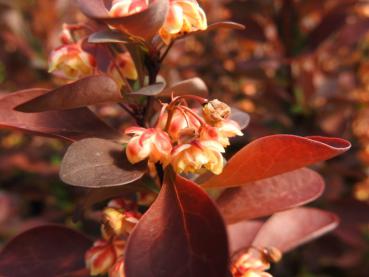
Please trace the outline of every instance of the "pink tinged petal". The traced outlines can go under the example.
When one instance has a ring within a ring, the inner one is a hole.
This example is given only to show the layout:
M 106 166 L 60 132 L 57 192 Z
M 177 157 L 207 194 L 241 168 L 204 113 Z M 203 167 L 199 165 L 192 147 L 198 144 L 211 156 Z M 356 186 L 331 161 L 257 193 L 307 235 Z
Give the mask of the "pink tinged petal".
M 133 164 L 137 163 L 147 158 L 148 158 L 149 155 L 151 151 L 151 148 L 149 144 L 143 144 L 143 145 L 139 143 L 140 138 L 141 137 L 137 136 L 131 139 L 128 144 L 126 150 L 126 154 L 129 161 Z
M 175 4 L 171 4 L 169 8 L 169 9 L 166 20 L 162 28 L 168 33 L 171 35 L 177 34 L 181 31 L 183 24 L 184 16 L 183 11 L 181 7 Z

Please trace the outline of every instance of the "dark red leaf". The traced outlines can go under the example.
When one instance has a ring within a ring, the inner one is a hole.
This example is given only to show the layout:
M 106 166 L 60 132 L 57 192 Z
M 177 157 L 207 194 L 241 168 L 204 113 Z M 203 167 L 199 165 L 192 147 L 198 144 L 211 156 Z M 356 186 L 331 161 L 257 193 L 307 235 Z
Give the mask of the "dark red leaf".
M 277 175 L 303 167 L 311 164 L 329 159 L 343 153 L 349 149 L 351 145 L 348 141 L 337 138 L 311 137 L 302 137 L 291 135 L 273 135 L 260 138 L 247 145 L 234 155 L 227 163 L 222 174 L 214 176 L 205 182 L 204 187 L 224 187 L 241 186 L 247 183 L 263 179 Z
M 82 12 L 90 18 L 103 21 L 108 24 L 112 25 L 116 25 L 118 24 L 130 34 L 147 39 L 153 37 L 158 31 L 163 24 L 167 14 L 169 4 L 169 0 L 150 0 L 148 8 L 142 12 L 122 17 L 110 17 L 108 10 L 111 6 L 112 0 L 108 1 L 100 0 L 77 0 L 78 3 Z
M 250 247 L 258 232 L 261 228 L 264 222 L 261 221 L 245 221 L 234 224 L 228 225 L 227 229 L 229 240 L 229 247 L 231 255 L 239 250 Z
M 177 96 L 186 95 L 191 94 L 207 98 L 209 94 L 208 89 L 205 83 L 202 79 L 201 79 L 197 77 L 193 78 L 176 83 L 170 86 L 161 92 L 160 97 L 171 97 L 172 95 Z
M 116 82 L 106 75 L 100 75 L 96 76 L 90 76 L 70 84 L 65 85 L 31 100 L 16 107 L 16 110 L 24 112 L 31 112 L 29 113 L 39 112 L 72 109 L 110 102 L 118 102 L 123 100 L 120 90 Z
M 129 239 L 126 250 L 126 277 L 187 277 L 204 276 L 213 277 L 217 276 L 222 277 L 226 275 L 228 259 L 228 251 L 226 231 L 221 217 L 214 204 L 203 190 L 190 181 L 179 176 L 175 177 L 171 174 L 166 174 L 165 180 L 159 196 L 137 225 Z
M 73 143 L 68 149 L 62 161 L 60 171 L 60 178 L 66 183 L 75 186 L 94 188 L 110 187 L 119 186 L 131 183 L 141 178 L 144 174 L 146 170 L 146 165 L 142 163 L 133 165 L 127 159 L 124 150 L 123 145 L 108 140 L 93 138 L 89 138 Z
M 217 200 L 218 206 L 227 223 L 234 223 L 240 221 L 269 215 L 279 211 L 285 210 L 294 207 L 305 204 L 318 198 L 322 193 L 324 189 L 324 181 L 318 173 L 306 168 L 302 168 L 297 170 L 273 177 L 250 183 L 241 187 L 229 188 L 224 191 Z
M 0 276 L 22 277 L 37 276 L 59 276 L 61 275 L 72 276 L 67 274 L 78 271 L 82 271 L 85 267 L 84 258 L 85 251 L 91 246 L 92 242 L 87 238 L 81 234 L 65 227 L 53 225 L 46 225 L 29 230 L 17 236 L 7 244 L 0 254 Z M 80 276 L 87 276 L 85 275 L 77 275 Z
M 275 247 L 283 252 L 288 251 L 302 244 L 321 236 L 337 227 L 338 223 L 338 218 L 334 214 L 314 208 L 297 208 L 294 209 L 275 214 L 266 222 L 260 230 L 252 243 L 254 246 L 265 247 Z
M 244 30 L 245 30 L 245 26 L 243 24 L 235 23 L 237 22 L 227 21 L 220 21 L 222 22 L 218 22 L 210 24 L 209 25 L 207 29 L 207 30 L 212 31 L 210 30 L 215 30 L 220 28 L 227 29 Z
M 0 127 L 14 128 L 44 136 L 56 137 L 72 141 L 90 137 L 97 137 L 111 139 L 118 139 L 122 136 L 118 132 L 107 125 L 102 121 L 92 112 L 87 108 L 82 108 L 64 111 L 55 111 L 29 114 L 15 111 L 14 108 L 19 105 L 32 99 L 47 93 L 47 89 L 30 89 L 9 94 L 0 98 Z

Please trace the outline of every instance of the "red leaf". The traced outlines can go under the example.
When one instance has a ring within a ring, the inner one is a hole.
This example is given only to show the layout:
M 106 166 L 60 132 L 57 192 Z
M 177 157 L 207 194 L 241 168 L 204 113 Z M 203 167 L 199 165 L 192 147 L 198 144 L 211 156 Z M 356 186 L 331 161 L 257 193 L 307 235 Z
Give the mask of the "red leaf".
M 264 222 L 260 221 L 244 221 L 238 223 L 227 226 L 227 230 L 229 239 L 229 245 L 230 253 L 232 254 L 242 249 L 250 247 L 258 232 L 261 228 Z
M 218 206 L 227 223 L 234 223 L 240 221 L 269 215 L 279 211 L 302 205 L 314 200 L 321 195 L 324 189 L 324 181 L 318 173 L 306 168 L 297 170 L 270 178 L 254 182 L 241 187 L 231 188 L 225 190 L 217 200 Z
M 228 252 L 227 239 L 225 227 L 220 215 L 215 206 L 204 191 L 192 182 L 179 176 L 175 177 L 168 173 L 165 178 L 164 184 L 158 197 L 154 203 L 139 222 L 129 239 L 126 250 L 126 277 L 185 277 L 204 276 L 213 277 L 217 276 L 222 277 L 226 275 L 228 259 Z
M 194 78 L 188 79 L 174 84 L 170 86 L 161 92 L 159 96 L 162 97 L 171 97 L 172 95 L 177 96 L 179 96 L 191 94 L 206 98 L 209 96 L 209 92 L 207 87 L 205 83 L 201 78 L 196 77 Z
M 265 247 L 275 247 L 283 252 L 288 251 L 302 244 L 321 236 L 337 227 L 338 223 L 338 218 L 334 214 L 324 211 L 312 208 L 298 208 L 275 214 L 265 223 L 258 233 L 253 243 L 254 246 Z
M 81 270 L 85 267 L 84 260 L 85 251 L 91 246 L 92 242 L 87 238 L 81 234 L 65 227 L 53 225 L 46 225 L 29 230 L 17 236 L 7 244 L 0 254 L 0 276 L 22 277 L 35 276 L 57 276 L 64 275 L 71 276 L 69 273 Z M 82 277 L 87 275 L 78 275 Z
M 89 137 L 96 137 L 114 139 L 118 139 L 121 135 L 102 121 L 92 112 L 87 108 L 82 108 L 64 111 L 56 111 L 28 114 L 15 111 L 14 107 L 41 95 L 45 94 L 48 91 L 44 89 L 31 89 L 12 93 L 0 98 L 0 127 L 13 128 L 45 136 L 56 137 L 68 140 L 73 141 Z
M 343 153 L 349 149 L 351 145 L 348 141 L 337 138 L 313 137 L 302 137 L 291 135 L 273 135 L 261 138 L 254 141 L 244 147 L 231 158 L 226 165 L 222 174 L 214 176 L 205 182 L 204 187 L 224 187 L 241 186 L 247 183 L 263 179 L 277 175 L 303 167 L 311 164 L 329 159 Z
M 15 108 L 17 111 L 33 113 L 38 112 L 73 109 L 76 108 L 85 107 L 91 105 L 101 104 L 111 102 L 118 102 L 123 100 L 120 90 L 116 82 L 108 76 L 102 75 L 97 76 L 91 76 L 66 85 L 44 94 L 22 104 Z
M 169 4 L 169 0 L 151 0 L 148 8 L 142 12 L 122 17 L 110 17 L 108 10 L 111 6 L 112 0 L 107 1 L 101 0 L 77 0 L 78 3 L 82 12 L 87 16 L 96 20 L 101 20 L 108 24 L 113 25 L 118 24 L 127 31 L 126 32 L 135 36 L 141 37 L 148 39 L 154 36 L 162 26 L 166 18 Z M 106 6 L 104 2 L 108 4 Z

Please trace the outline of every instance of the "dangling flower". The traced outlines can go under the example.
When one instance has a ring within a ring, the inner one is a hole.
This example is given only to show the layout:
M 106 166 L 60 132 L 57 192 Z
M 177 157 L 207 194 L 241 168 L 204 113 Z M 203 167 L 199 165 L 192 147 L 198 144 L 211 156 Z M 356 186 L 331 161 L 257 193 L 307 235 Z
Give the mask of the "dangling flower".
M 70 27 L 67 24 L 63 24 L 62 29 L 62 31 L 60 35 L 59 36 L 60 42 L 65 45 L 72 44 L 75 42 L 72 35 Z
M 126 78 L 132 80 L 137 80 L 138 76 L 135 65 L 132 59 L 130 53 L 126 52 L 116 57 L 116 60 L 111 62 L 108 68 L 108 73 L 120 86 L 124 85 L 124 83 L 120 74 L 121 74 Z
M 70 80 L 76 80 L 87 76 L 93 74 L 96 64 L 94 57 L 88 53 L 81 49 L 81 47 L 77 44 L 68 44 L 60 47 L 51 52 L 50 56 L 49 71 L 56 75 L 56 76 Z
M 117 238 L 115 238 L 108 241 L 103 240 L 99 240 L 95 242 L 93 246 L 86 252 L 85 257 L 86 266 L 90 271 L 90 275 L 95 276 L 101 274 L 106 274 L 109 270 L 116 262 L 118 258 L 124 253 L 125 241 Z
M 119 258 L 112 268 L 109 271 L 109 277 L 125 277 L 124 268 L 124 258 L 122 257 L 120 258 Z
M 215 174 L 219 174 L 222 172 L 224 164 L 222 155 L 225 151 L 221 144 L 216 141 L 210 140 L 196 140 L 190 143 L 180 145 L 173 149 L 171 163 L 174 169 L 178 173 L 200 173 L 201 170 L 205 168 Z
M 207 19 L 204 11 L 199 5 L 196 0 L 170 0 L 170 4 L 168 13 L 165 21 L 159 32 L 160 35 L 165 43 L 168 44 L 174 39 L 184 34 L 195 31 L 207 29 Z
M 110 16 L 115 17 L 121 17 L 131 15 L 142 11 L 148 8 L 149 4 L 149 0 L 118 0 L 114 1 L 112 6 L 109 12 Z
M 133 136 L 128 143 L 126 150 L 126 154 L 129 161 L 134 164 L 148 158 L 150 162 L 156 163 L 157 162 L 161 162 L 165 167 L 168 163 L 169 159 L 172 148 L 172 145 L 169 137 L 167 133 L 158 128 L 151 128 L 147 129 L 139 127 L 130 127 L 124 132 L 127 134 L 132 134 Z
M 230 120 L 225 120 L 227 121 L 223 121 L 216 124 L 215 127 L 218 133 L 218 141 L 224 146 L 222 147 L 226 147 L 230 145 L 229 138 L 231 138 L 237 136 L 243 136 L 243 134 L 239 125 L 236 121 Z
M 114 235 L 126 235 L 130 234 L 132 230 L 138 222 L 141 215 L 138 213 L 130 211 L 124 211 L 109 207 L 104 209 L 103 214 L 104 219 L 104 223 L 102 226 L 102 230 L 104 237 L 109 238 Z

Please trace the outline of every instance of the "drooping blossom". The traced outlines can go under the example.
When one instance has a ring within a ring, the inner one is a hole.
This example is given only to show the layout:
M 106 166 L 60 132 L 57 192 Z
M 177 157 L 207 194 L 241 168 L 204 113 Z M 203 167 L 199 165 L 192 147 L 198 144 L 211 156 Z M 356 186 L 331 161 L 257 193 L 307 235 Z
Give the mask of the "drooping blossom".
M 136 68 L 131 56 L 128 52 L 124 53 L 119 55 L 112 61 L 111 62 L 108 68 L 108 74 L 120 85 L 118 86 L 123 86 L 124 84 L 121 74 L 124 78 L 132 80 L 137 80 L 138 76 Z
M 103 214 L 104 220 L 103 218 L 104 224 L 102 225 L 102 229 L 104 236 L 108 238 L 114 235 L 129 235 L 134 227 L 138 222 L 141 215 L 138 212 L 120 210 L 115 208 L 108 207 L 104 209 Z

